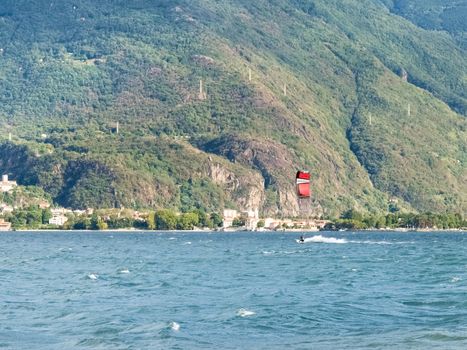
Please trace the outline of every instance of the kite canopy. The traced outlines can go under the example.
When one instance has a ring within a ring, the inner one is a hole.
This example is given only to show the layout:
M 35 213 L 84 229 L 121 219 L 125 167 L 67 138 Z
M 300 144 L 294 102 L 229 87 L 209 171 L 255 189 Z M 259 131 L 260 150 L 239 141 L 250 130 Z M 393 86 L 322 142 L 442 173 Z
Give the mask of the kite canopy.
M 311 197 L 310 182 L 310 173 L 307 171 L 298 171 L 296 176 L 296 180 L 297 194 L 299 198 L 307 198 Z

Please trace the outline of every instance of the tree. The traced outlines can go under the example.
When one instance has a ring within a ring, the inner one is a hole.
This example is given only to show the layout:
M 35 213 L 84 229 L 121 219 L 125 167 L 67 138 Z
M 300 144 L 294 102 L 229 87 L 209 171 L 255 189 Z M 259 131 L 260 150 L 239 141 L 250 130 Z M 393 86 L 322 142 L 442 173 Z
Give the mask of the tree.
M 190 213 L 185 213 L 181 215 L 178 219 L 177 226 L 178 229 L 183 230 L 193 230 L 194 226 L 197 226 L 199 223 L 199 219 L 198 214 L 193 212 L 188 212 Z
M 42 224 L 48 224 L 50 219 L 52 218 L 52 213 L 50 209 L 51 208 L 47 208 L 42 210 Z
M 99 218 L 97 215 L 98 214 L 93 214 L 90 221 L 90 229 L 94 230 L 98 230 L 98 226 Z
M 26 212 L 26 219 L 27 225 L 31 227 L 35 227 L 39 226 L 42 222 L 42 210 L 37 207 L 29 207 Z
M 177 225 L 177 218 L 176 214 L 172 210 L 164 209 L 165 210 L 160 210 L 156 211 L 155 216 L 155 220 L 156 228 L 159 230 L 172 230 L 176 229 Z
M 257 228 L 263 228 L 265 225 L 265 220 L 261 219 L 262 220 L 259 220 L 257 224 Z
M 192 212 L 197 214 L 199 219 L 197 226 L 203 227 L 207 227 L 212 226 L 212 223 L 210 219 L 204 210 L 200 209 L 196 209 L 192 211 Z
M 368 228 L 372 228 L 376 227 L 377 217 L 374 215 L 368 215 L 370 216 L 366 216 L 363 221 L 367 229 Z
M 212 221 L 214 227 L 221 227 L 223 225 L 223 221 L 221 216 L 217 213 L 211 213 L 210 218 Z
M 341 218 L 343 219 L 347 219 L 357 221 L 363 221 L 363 216 L 361 213 L 354 209 L 351 209 L 344 213 Z
M 243 218 L 239 217 L 236 218 L 235 217 L 232 223 L 233 228 L 234 227 L 238 227 L 245 226 L 245 220 Z
M 376 228 L 385 228 L 386 226 L 386 217 L 384 216 L 380 216 L 376 222 Z
M 108 228 L 108 224 L 99 216 L 95 214 L 91 217 L 90 226 L 90 228 L 93 230 L 104 230 Z
M 80 230 L 82 230 L 90 228 L 91 224 L 89 218 L 83 217 L 78 217 L 73 226 L 73 229 Z
M 100 217 L 98 217 L 97 225 L 97 229 L 100 230 L 104 230 L 108 228 L 108 226 L 106 222 Z
M 149 212 L 147 219 L 146 218 L 147 228 L 150 230 L 154 230 L 156 228 L 155 213 L 153 212 Z

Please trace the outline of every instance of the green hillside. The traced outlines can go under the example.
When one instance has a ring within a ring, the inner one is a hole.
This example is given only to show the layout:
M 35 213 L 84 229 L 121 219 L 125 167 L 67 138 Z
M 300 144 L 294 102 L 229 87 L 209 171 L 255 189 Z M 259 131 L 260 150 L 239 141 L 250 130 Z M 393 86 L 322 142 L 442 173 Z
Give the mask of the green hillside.
M 296 169 L 309 169 L 313 176 L 313 214 L 333 216 L 351 208 L 373 212 L 386 212 L 390 206 L 408 209 L 467 213 L 467 61 L 461 40 L 466 30 L 460 25 L 448 33 L 445 28 L 420 24 L 412 18 L 412 11 L 424 12 L 422 4 L 372 0 L 312 0 L 148 1 L 88 1 L 3 0 L 0 5 L 0 119 L 2 143 L 0 147 L 0 169 L 25 185 L 37 185 L 45 189 L 57 203 L 72 207 L 168 207 L 184 210 L 199 207 L 213 211 L 221 207 L 258 208 L 265 214 L 298 215 L 299 209 L 292 182 Z M 204 91 L 198 92 L 201 79 Z M 12 132 L 12 142 L 5 141 Z
M 444 30 L 450 33 L 466 48 L 467 40 L 466 32 L 467 30 L 467 4 L 465 1 L 451 0 L 395 0 L 387 2 L 391 9 L 396 13 L 403 16 L 418 25 L 426 29 L 439 30 Z

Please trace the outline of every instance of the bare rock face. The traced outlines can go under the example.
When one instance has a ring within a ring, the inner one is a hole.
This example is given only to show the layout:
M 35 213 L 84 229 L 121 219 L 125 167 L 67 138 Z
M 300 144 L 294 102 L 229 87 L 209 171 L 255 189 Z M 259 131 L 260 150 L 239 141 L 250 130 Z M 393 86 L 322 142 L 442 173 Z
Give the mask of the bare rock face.
M 246 203 L 257 204 L 261 197 L 259 208 L 265 214 L 279 214 L 289 216 L 294 216 L 299 215 L 300 211 L 298 200 L 295 191 L 294 179 L 296 171 L 299 167 L 294 155 L 283 145 L 272 141 L 242 138 L 236 136 L 232 136 L 225 138 L 217 139 L 206 144 L 201 147 L 206 151 L 228 158 L 232 163 L 245 165 L 257 171 L 262 175 L 258 178 L 254 177 L 247 180 L 244 178 L 239 181 L 242 188 L 246 184 L 251 184 L 244 189 L 245 194 L 243 197 Z M 266 196 L 260 194 L 268 191 L 274 194 L 275 200 L 266 200 Z M 219 172 L 214 169 L 212 170 L 214 178 Z M 225 175 L 225 181 L 229 181 L 229 176 Z M 258 185 L 263 186 L 261 192 L 258 188 Z M 251 182 L 258 184 L 255 186 Z
M 284 213 L 288 216 L 299 216 L 300 212 L 300 208 L 295 189 L 289 190 L 278 190 L 279 198 L 279 204 L 277 210 L 274 214 Z
M 264 192 L 264 180 L 260 174 L 253 171 L 249 171 L 245 174 L 239 175 L 222 164 L 209 159 L 207 166 L 207 175 L 212 179 L 215 184 L 222 186 L 225 191 L 229 194 L 231 198 L 237 205 L 240 209 L 249 210 L 258 209 L 262 207 L 265 195 Z
M 233 172 L 227 169 L 220 164 L 210 161 L 208 165 L 207 175 L 213 180 L 213 182 L 224 187 L 225 188 L 230 191 L 236 191 L 240 185 L 240 183 L 238 179 Z

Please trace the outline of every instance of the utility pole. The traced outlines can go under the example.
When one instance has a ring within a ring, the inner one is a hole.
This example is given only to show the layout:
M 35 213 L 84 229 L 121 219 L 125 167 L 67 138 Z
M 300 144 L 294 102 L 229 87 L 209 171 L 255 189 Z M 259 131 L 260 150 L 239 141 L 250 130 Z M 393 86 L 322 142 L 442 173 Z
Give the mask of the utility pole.
M 119 123 L 117 120 L 116 129 L 116 133 L 119 134 Z
M 203 85 L 203 80 L 200 80 L 199 89 L 199 94 L 198 96 L 199 100 L 205 100 L 206 98 L 206 93 L 204 92 Z

